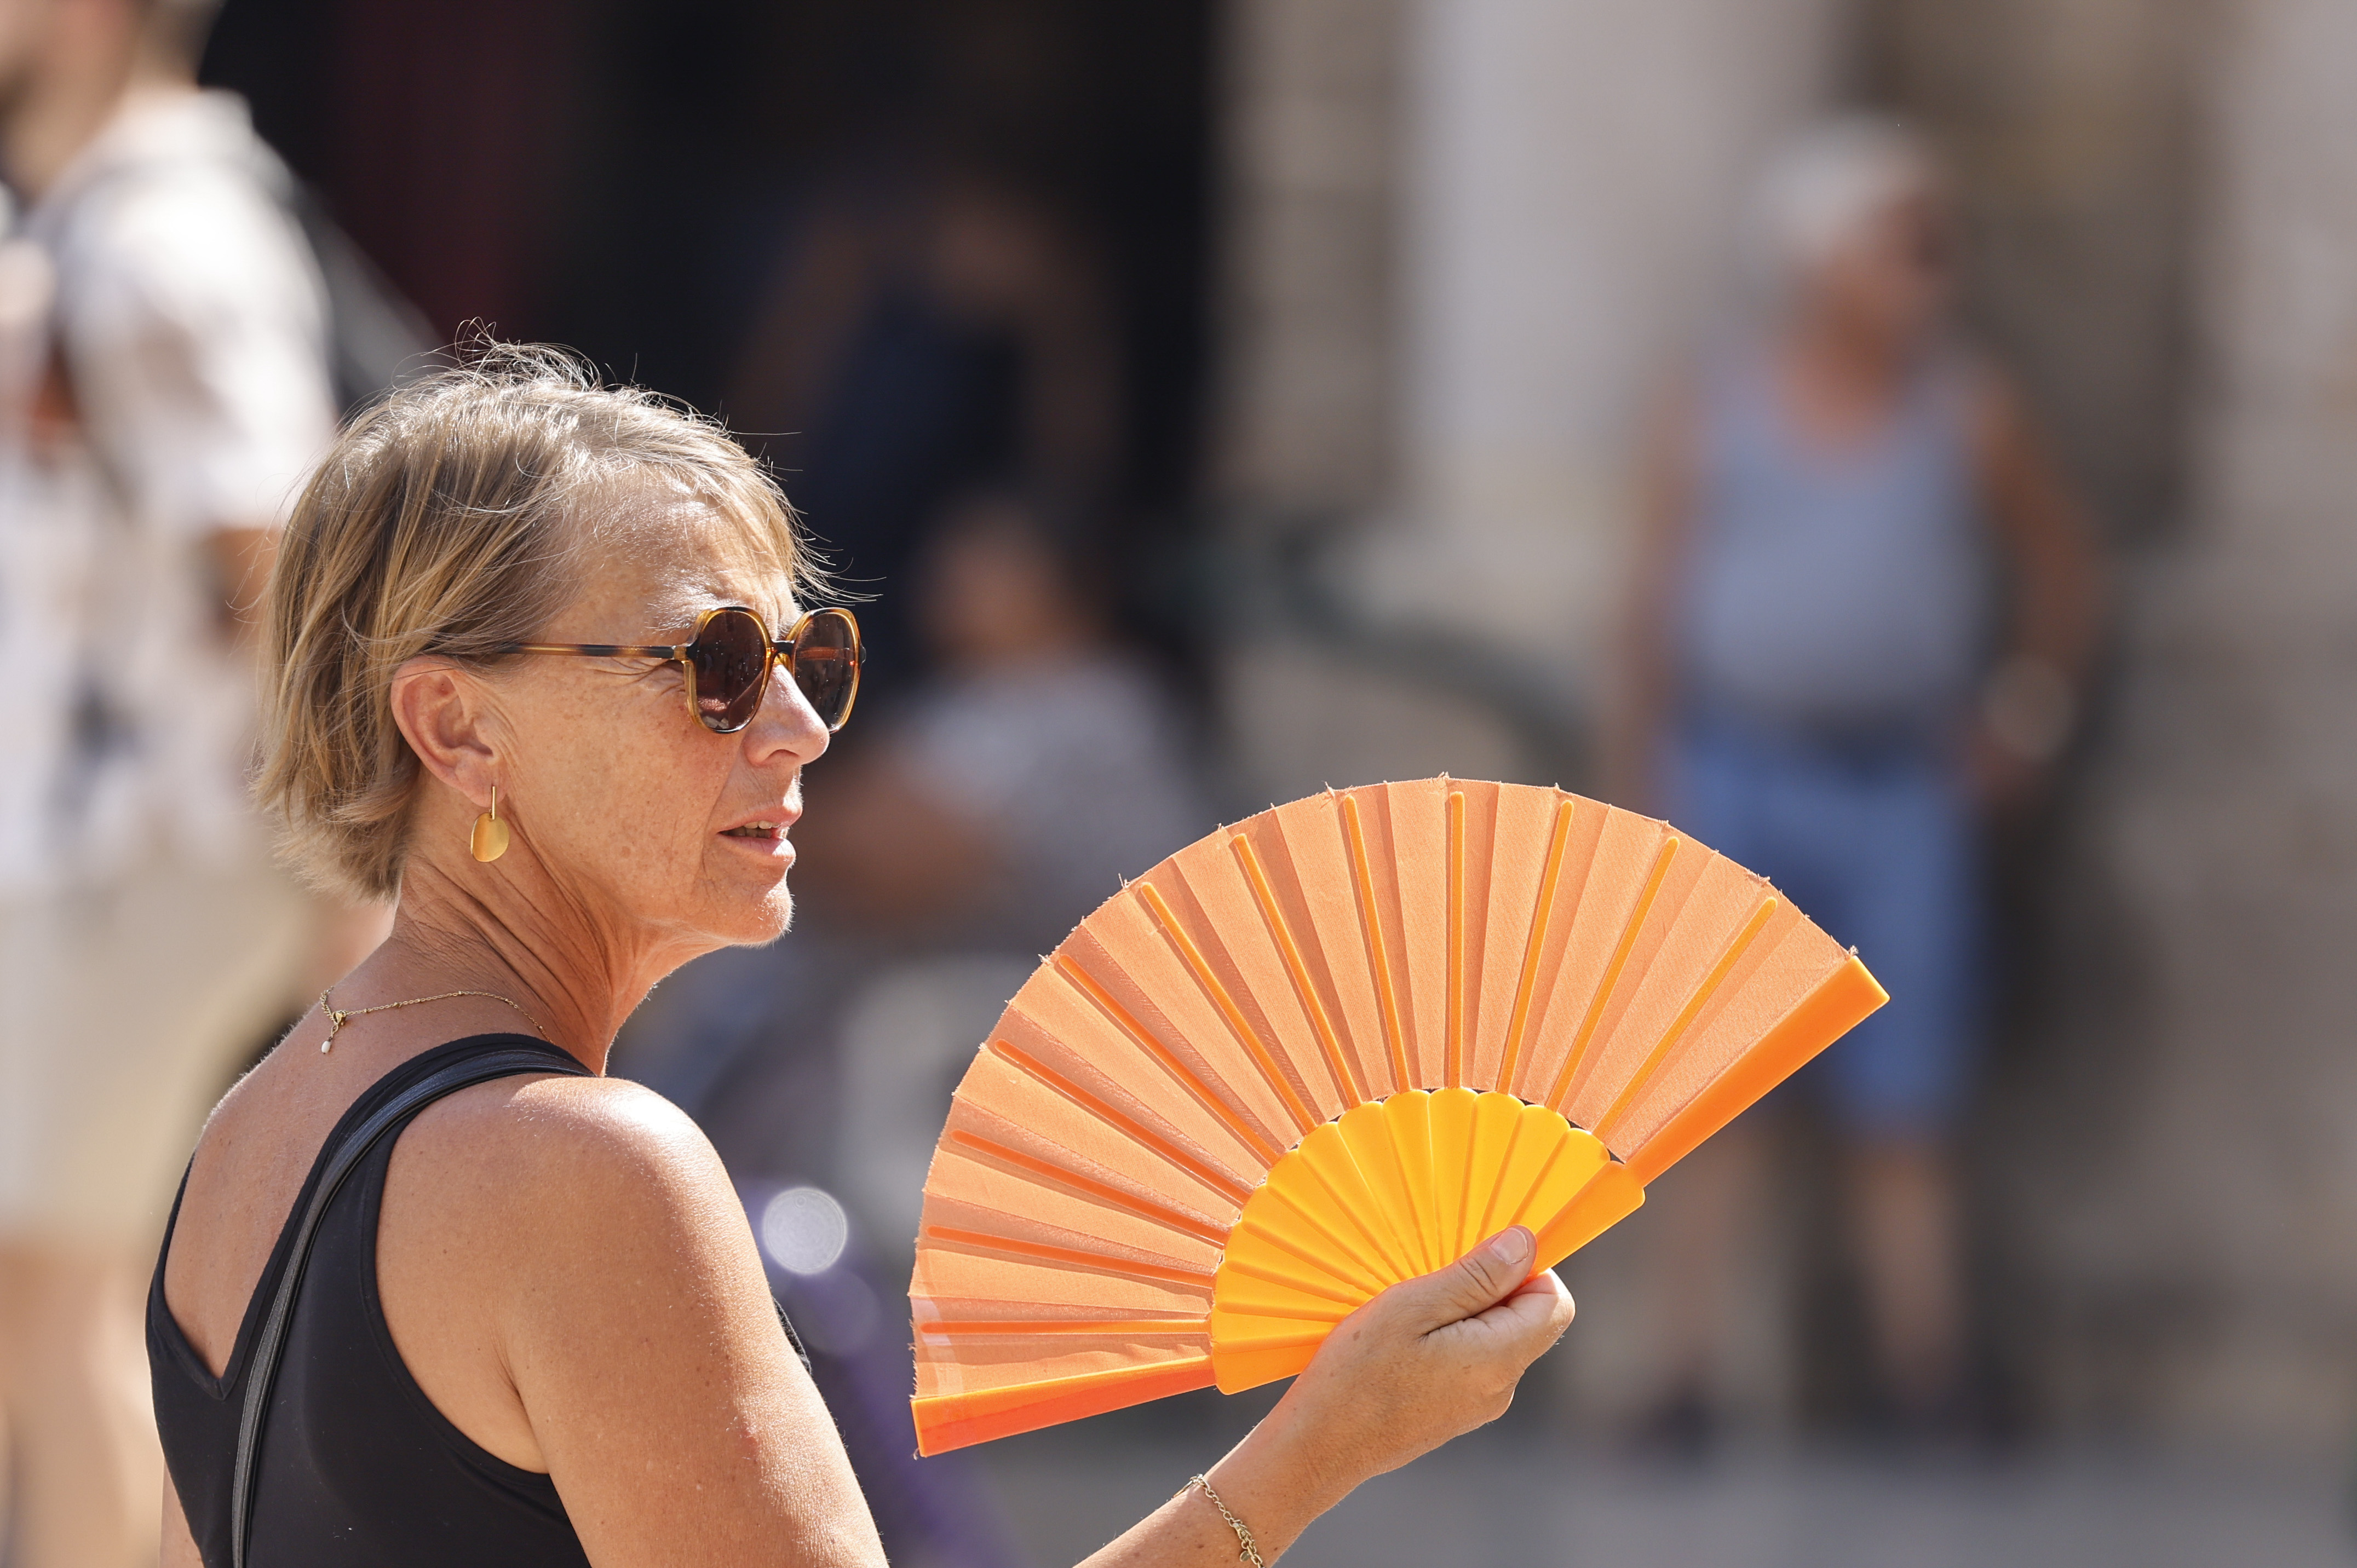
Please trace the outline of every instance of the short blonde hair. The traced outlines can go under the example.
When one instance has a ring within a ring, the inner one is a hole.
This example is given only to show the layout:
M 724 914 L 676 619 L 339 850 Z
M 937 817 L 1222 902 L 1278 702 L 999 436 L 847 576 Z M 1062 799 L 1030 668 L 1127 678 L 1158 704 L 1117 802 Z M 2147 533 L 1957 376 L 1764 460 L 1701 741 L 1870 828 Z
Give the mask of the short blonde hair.
M 283 820 L 285 853 L 317 884 L 362 899 L 391 900 L 399 888 L 420 764 L 393 719 L 393 675 L 408 659 L 433 654 L 478 669 L 501 662 L 500 644 L 533 639 L 576 588 L 578 563 L 601 532 L 594 501 L 639 478 L 674 484 L 738 526 L 748 552 L 805 588 L 812 575 L 791 508 L 769 474 L 716 424 L 640 390 L 603 386 L 590 366 L 560 349 L 489 343 L 473 349 L 468 364 L 435 372 L 389 395 L 349 425 L 302 492 L 281 542 L 266 603 L 260 801 Z

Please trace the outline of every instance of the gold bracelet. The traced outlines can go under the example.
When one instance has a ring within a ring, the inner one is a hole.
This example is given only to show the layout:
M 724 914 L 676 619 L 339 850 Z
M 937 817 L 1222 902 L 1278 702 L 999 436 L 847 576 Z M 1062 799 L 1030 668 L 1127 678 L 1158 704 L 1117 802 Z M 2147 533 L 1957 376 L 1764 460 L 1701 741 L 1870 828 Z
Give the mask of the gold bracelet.
M 1227 1508 L 1203 1475 L 1196 1475 L 1177 1496 L 1183 1497 L 1189 1491 L 1199 1487 L 1233 1531 L 1240 1545 L 1237 1560 L 1252 1568 L 1265 1568 L 1265 1561 L 1257 1550 L 1249 1528 Z

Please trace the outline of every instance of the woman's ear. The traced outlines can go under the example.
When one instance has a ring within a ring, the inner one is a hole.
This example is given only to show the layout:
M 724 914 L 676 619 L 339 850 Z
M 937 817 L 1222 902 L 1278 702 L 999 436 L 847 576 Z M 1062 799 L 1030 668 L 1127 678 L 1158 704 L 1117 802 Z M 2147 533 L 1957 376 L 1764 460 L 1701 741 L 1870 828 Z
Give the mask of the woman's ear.
M 428 774 L 480 809 L 490 801 L 499 757 L 496 718 L 490 711 L 482 685 L 468 672 L 446 660 L 422 657 L 405 661 L 393 674 L 389 699 L 394 722 Z

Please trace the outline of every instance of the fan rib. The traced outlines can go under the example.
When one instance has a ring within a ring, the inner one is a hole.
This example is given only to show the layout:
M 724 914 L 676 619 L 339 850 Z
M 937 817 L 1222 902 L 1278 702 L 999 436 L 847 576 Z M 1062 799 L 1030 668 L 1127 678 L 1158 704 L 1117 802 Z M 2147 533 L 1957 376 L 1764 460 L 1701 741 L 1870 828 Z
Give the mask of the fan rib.
M 1027 1337 L 1039 1335 L 1108 1337 L 1198 1336 L 1208 1332 L 1209 1317 L 1178 1319 L 942 1319 L 915 1324 L 920 1335 Z
M 1372 1257 L 1342 1234 L 1340 1229 L 1313 1210 L 1312 1204 L 1289 1189 L 1272 1187 L 1269 1190 L 1271 1201 L 1278 1203 L 1325 1240 L 1343 1259 L 1357 1265 L 1366 1277 L 1381 1279 L 1384 1263 L 1379 1248 Z M 1339 1265 L 1329 1259 L 1324 1266 L 1333 1272 Z
M 1059 955 L 1055 961 L 1058 972 L 1103 1011 L 1109 1019 L 1145 1050 L 1172 1078 L 1265 1164 L 1273 1164 L 1284 1152 L 1274 1146 L 1171 1052 L 1105 988 L 1071 958 Z
M 1391 971 L 1358 801 L 1353 795 L 1341 794 L 1340 810 L 1351 858 L 1354 882 L 1394 1077 L 1394 1090 L 1415 1088 L 1414 1076 L 1409 1070 L 1395 986 Z
M 1345 1192 L 1327 1166 L 1326 1150 L 1318 1145 L 1326 1131 L 1321 1128 L 1314 1139 L 1307 1139 L 1297 1148 L 1302 1151 L 1301 1168 L 1313 1177 L 1335 1202 L 1338 1210 L 1358 1229 L 1372 1253 L 1384 1266 L 1399 1272 L 1404 1266 L 1402 1256 L 1388 1244 L 1388 1239 L 1367 1220 L 1364 1211 L 1376 1201 L 1348 1143 L 1337 1128 L 1329 1146 L 1359 1186 L 1358 1197 L 1365 1201 L 1352 1202 L 1352 1194 Z
M 1380 1291 L 1388 1280 L 1407 1275 L 1356 1277 L 1329 1260 L 1308 1261 L 1297 1246 L 1279 1241 L 1257 1218 L 1253 1223 L 1241 1222 L 1219 1267 L 1222 1273 L 1241 1269 L 1256 1278 L 1283 1288 L 1331 1296 L 1339 1290 L 1350 1293 L 1348 1299 L 1361 1302 Z M 1212 1291 L 1216 1311 L 1219 1287 L 1216 1275 Z
M 1410 1197 L 1411 1180 L 1385 1109 L 1387 1101 L 1372 1101 L 1347 1113 L 1337 1124 L 1361 1179 L 1366 1181 L 1389 1225 L 1388 1235 L 1396 1241 L 1400 1255 L 1407 1261 L 1402 1278 L 1427 1272 L 1422 1263 L 1421 1228 Z
M 1628 1162 L 1635 1178 L 1647 1185 L 1888 1001 L 1888 994 L 1854 954 L 1817 986 L 1809 996 L 1659 1130 Z
M 1035 1259 L 1042 1262 L 1101 1271 L 1154 1282 L 1208 1287 L 1214 1283 L 1215 1274 L 1168 1265 L 1147 1263 L 1081 1250 L 952 1227 L 924 1226 L 921 1230 L 922 1239 Z
M 1503 1091 L 1488 1091 L 1477 1097 L 1471 1137 L 1469 1144 L 1467 1197 L 1461 1222 L 1464 1228 L 1462 1249 L 1466 1251 L 1493 1232 L 1491 1221 L 1498 1189 L 1509 1164 L 1521 1122 L 1522 1101 Z M 1483 1184 L 1477 1194 L 1474 1185 L 1474 1172 L 1484 1172 Z
M 1241 1205 L 1249 1197 L 1249 1189 L 1231 1176 L 1190 1155 L 1168 1139 L 1059 1074 L 1004 1039 L 993 1039 L 989 1047 L 1026 1074 L 1108 1125 L 1126 1134 L 1145 1147 Z
M 1538 1230 L 1539 1256 L 1557 1260 L 1570 1255 L 1643 1205 L 1644 1188 L 1625 1165 L 1609 1159 L 1592 1174 L 1577 1193 Z
M 1239 1273 L 1265 1283 L 1331 1301 L 1353 1309 L 1369 1298 L 1362 1295 L 1353 1295 L 1297 1279 L 1284 1277 L 1247 1261 L 1225 1260 L 1222 1264 Z
M 1463 1015 L 1467 1004 L 1464 941 L 1466 885 L 1465 865 L 1465 832 L 1466 798 L 1461 790 L 1451 790 L 1447 797 L 1447 982 L 1445 1025 L 1445 1087 L 1461 1087 L 1463 1080 Z
M 1045 1178 L 1075 1188 L 1089 1197 L 1124 1209 L 1153 1222 L 1220 1246 L 1226 1239 L 1225 1229 L 1125 1192 L 1118 1187 L 960 1129 L 953 1129 L 944 1133 L 944 1142 L 952 1143 L 1013 1166 L 1030 1176 Z
M 1505 1189 L 1505 1176 L 1512 1167 L 1513 1155 L 1520 1141 L 1524 1122 L 1518 1115 L 1509 1131 L 1505 1146 L 1497 1159 L 1498 1176 L 1492 1183 L 1477 1231 L 1477 1236 L 1485 1237 L 1494 1233 L 1493 1228 L 1498 1220 L 1497 1210 L 1498 1200 Z M 1509 1208 L 1508 1219 L 1515 1210 Z
M 1629 1079 L 1597 1124 L 1596 1136 L 1608 1143 L 1620 1120 L 1732 971 L 1779 907 L 1779 900 L 1772 896 L 1764 898 L 1749 920 L 1728 941 L 1721 955 L 1634 1074 Z
M 1430 1273 L 1451 1261 L 1442 1256 L 1431 1135 L 1430 1090 L 1415 1090 L 1391 1098 L 1382 1106 L 1403 1175 L 1407 1200 L 1420 1250 L 1421 1273 Z
M 1282 957 L 1304 1012 L 1312 1027 L 1344 1104 L 1355 1104 L 1368 1098 L 1340 1047 L 1340 1041 L 1316 990 L 1298 944 L 1284 915 L 1251 842 L 1243 833 L 1235 833 L 1230 842 Z
M 1265 1227 L 1255 1220 L 1243 1220 L 1239 1226 L 1254 1239 L 1269 1244 L 1315 1270 L 1367 1290 L 1369 1294 L 1376 1294 L 1388 1283 L 1371 1271 L 1355 1272 L 1344 1266 L 1346 1262 L 1363 1262 L 1351 1253 L 1343 1259 L 1312 1254 L 1274 1229 Z M 1287 1203 L 1287 1208 L 1299 1215 L 1298 1207 Z
M 1241 1297 L 1230 1309 L 1238 1316 L 1336 1325 L 1356 1309 L 1355 1305 L 1339 1310 L 1274 1303 Z
M 1674 834 L 1663 838 L 1646 882 L 1624 928 L 1545 1104 L 1563 1114 L 1585 1055 L 1661 887 L 1681 841 Z
M 1534 1198 L 1544 1187 L 1556 1165 L 1572 1145 L 1569 1141 L 1561 1141 L 1548 1151 L 1545 1158 L 1507 1211 L 1509 1222 L 1528 1223 L 1523 1218 L 1524 1211 Z M 1540 1228 L 1535 1225 L 1531 1225 L 1534 1232 Z
M 1544 948 L 1560 884 L 1565 856 L 1576 813 L 1576 799 L 1565 797 L 1556 803 L 1544 867 L 1531 918 L 1516 994 L 1509 1023 L 1497 1087 L 1511 1092 L 1515 1081 Z
M 989 1389 L 921 1397 L 911 1401 L 920 1454 L 929 1455 L 1210 1385 L 1212 1380 L 1211 1357 L 1206 1353 L 1153 1364 L 1116 1368 Z
M 1145 905 L 1191 973 L 1295 1121 L 1298 1131 L 1305 1134 L 1321 1121 L 1303 1103 L 1265 1045 L 1252 1028 L 1250 1023 L 1151 882 L 1142 880 L 1135 885 Z

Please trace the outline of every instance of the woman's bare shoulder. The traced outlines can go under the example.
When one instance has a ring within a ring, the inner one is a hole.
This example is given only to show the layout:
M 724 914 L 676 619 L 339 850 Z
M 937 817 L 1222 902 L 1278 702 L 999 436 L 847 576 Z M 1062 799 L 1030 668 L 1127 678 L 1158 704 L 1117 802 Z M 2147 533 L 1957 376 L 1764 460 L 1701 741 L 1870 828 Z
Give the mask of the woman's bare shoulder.
M 526 1225 L 542 1233 L 587 1231 L 614 1241 L 629 1240 L 618 1220 L 706 1218 L 705 1211 L 741 1212 L 716 1152 L 690 1117 L 657 1093 L 628 1079 L 549 1075 L 495 1080 L 453 1095 L 423 1112 L 404 1138 L 404 1146 L 433 1176 L 430 1184 L 497 1222 Z
M 771 1359 L 765 1340 L 778 1335 L 766 1277 L 744 1211 L 716 1151 L 691 1119 L 655 1092 L 621 1079 L 548 1077 L 505 1079 L 464 1090 L 424 1112 L 394 1152 L 379 1233 L 380 1258 L 398 1296 L 403 1280 L 431 1279 L 433 1296 L 481 1328 L 512 1374 L 528 1362 L 561 1381 L 584 1363 L 611 1365 L 610 1356 L 647 1353 L 643 1325 L 653 1319 L 702 1326 L 695 1333 L 737 1342 L 758 1361 Z

